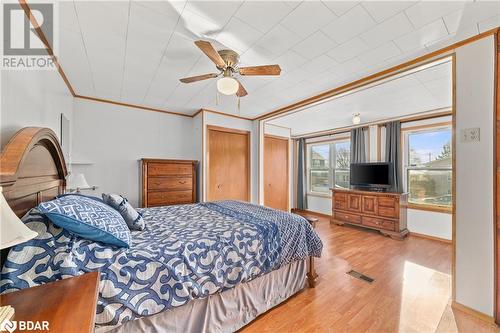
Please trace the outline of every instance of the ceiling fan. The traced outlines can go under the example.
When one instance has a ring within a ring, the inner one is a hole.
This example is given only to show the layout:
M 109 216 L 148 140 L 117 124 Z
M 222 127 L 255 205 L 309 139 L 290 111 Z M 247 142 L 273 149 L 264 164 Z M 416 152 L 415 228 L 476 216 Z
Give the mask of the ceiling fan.
M 281 69 L 279 65 L 269 65 L 245 67 L 238 67 L 239 60 L 239 56 L 234 50 L 224 50 L 216 51 L 210 42 L 199 40 L 195 42 L 196 46 L 202 50 L 215 64 L 219 72 L 184 78 L 180 79 L 181 82 L 188 83 L 214 78 L 221 77 L 217 82 L 217 88 L 220 93 L 227 95 L 237 94 L 235 96 L 242 97 L 248 94 L 243 86 L 234 76 L 238 74 L 246 76 L 255 75 L 280 75 Z

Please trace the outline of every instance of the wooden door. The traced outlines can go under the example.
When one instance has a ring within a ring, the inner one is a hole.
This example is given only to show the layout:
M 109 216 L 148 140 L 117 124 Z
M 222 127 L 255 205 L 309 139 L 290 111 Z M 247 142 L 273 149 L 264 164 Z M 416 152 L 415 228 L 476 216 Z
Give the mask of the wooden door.
M 281 138 L 273 136 L 264 136 L 264 205 L 276 209 L 288 211 L 289 207 L 289 140 L 285 138 Z
M 207 145 L 207 200 L 209 201 L 230 199 L 235 200 L 250 201 L 250 136 L 249 132 L 212 126 L 208 126 Z

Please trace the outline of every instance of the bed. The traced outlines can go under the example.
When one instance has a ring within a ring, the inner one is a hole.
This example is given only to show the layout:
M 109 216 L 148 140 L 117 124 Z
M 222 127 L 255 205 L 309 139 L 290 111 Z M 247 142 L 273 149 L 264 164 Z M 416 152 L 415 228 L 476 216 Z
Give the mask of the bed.
M 132 243 L 129 249 L 116 248 L 78 237 L 67 231 L 54 225 L 34 208 L 41 202 L 51 200 L 64 191 L 66 168 L 59 144 L 53 132 L 45 128 L 25 128 L 17 133 L 4 149 L 1 156 L 0 179 L 5 196 L 14 211 L 39 235 L 36 239 L 17 246 L 2 254 L 2 274 L 0 289 L 3 293 L 97 270 L 101 273 L 100 293 L 96 314 L 96 331 L 136 332 L 143 331 L 174 332 L 230 332 L 238 330 L 262 313 L 279 304 L 305 287 L 307 282 L 313 287 L 316 279 L 312 258 L 321 256 L 322 242 L 305 219 L 299 216 L 243 202 L 225 201 L 140 209 L 146 223 L 146 230 L 132 232 Z

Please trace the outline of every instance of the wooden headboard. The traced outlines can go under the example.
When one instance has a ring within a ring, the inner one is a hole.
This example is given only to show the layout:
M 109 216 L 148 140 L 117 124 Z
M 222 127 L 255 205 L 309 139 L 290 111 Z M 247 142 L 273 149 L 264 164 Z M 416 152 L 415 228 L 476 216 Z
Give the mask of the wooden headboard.
M 10 206 L 17 215 L 21 217 L 30 209 L 37 206 L 40 202 L 51 200 L 64 192 L 67 171 L 61 147 L 55 134 L 51 129 L 39 127 L 25 127 L 17 132 L 10 140 L 4 148 L 0 157 L 0 185 L 3 189 L 3 194 Z

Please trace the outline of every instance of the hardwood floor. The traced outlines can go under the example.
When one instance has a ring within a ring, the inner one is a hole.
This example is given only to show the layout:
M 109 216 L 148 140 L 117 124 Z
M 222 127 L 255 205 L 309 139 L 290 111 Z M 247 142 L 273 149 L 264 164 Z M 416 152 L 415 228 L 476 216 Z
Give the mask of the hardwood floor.
M 469 319 L 470 315 L 453 312 L 449 306 L 451 295 L 451 263 L 452 249 L 451 244 L 423 238 L 411 237 L 403 241 L 394 240 L 383 236 L 378 233 L 354 227 L 331 225 L 327 219 L 322 217 L 317 225 L 317 230 L 323 240 L 324 246 L 322 258 L 316 260 L 319 279 L 315 289 L 307 288 L 291 298 L 286 302 L 262 315 L 240 331 L 245 333 L 258 332 L 434 332 L 439 328 L 439 332 L 476 332 L 481 329 L 491 333 L 495 328 L 479 321 Z M 371 284 L 357 279 L 346 274 L 351 268 L 375 279 Z M 462 331 L 460 327 L 468 327 Z M 442 318 L 446 321 L 440 323 Z

